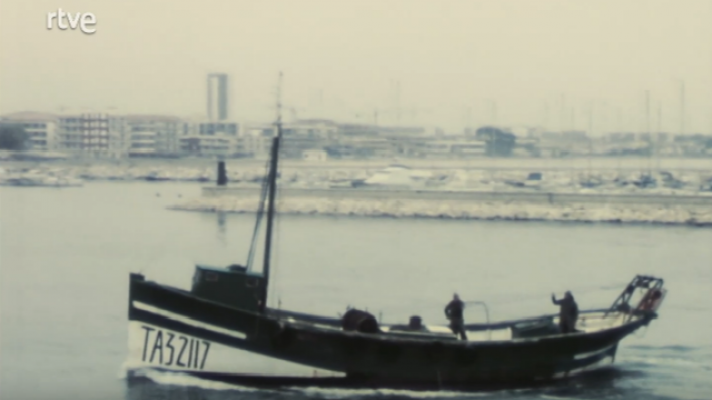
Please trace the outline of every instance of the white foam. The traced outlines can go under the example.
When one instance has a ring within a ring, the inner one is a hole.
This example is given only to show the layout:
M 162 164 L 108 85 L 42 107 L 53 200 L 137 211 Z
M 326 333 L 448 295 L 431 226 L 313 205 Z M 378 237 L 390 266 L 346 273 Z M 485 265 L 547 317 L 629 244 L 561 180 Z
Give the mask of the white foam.
M 463 396 L 463 392 L 451 391 L 421 391 L 407 390 L 385 389 L 336 389 L 326 388 L 311 387 L 307 388 L 290 388 L 293 390 L 299 391 L 311 396 L 317 396 L 330 399 L 359 397 L 366 396 L 401 396 L 411 398 L 454 398 Z M 493 393 L 477 393 L 467 392 L 467 397 L 473 397 L 488 396 Z
M 712 368 L 712 364 L 707 363 L 694 360 L 695 359 L 676 357 L 660 357 L 638 356 L 632 356 L 626 355 L 618 358 L 618 363 L 637 363 L 658 366 L 672 366 L 695 369 L 708 368 L 706 369 Z
M 233 391 L 252 392 L 264 391 L 265 390 L 216 381 L 208 380 L 199 378 L 183 373 L 177 372 L 159 371 L 152 369 L 141 369 L 133 371 L 137 376 L 141 376 L 149 379 L 154 382 L 165 385 L 186 386 L 190 386 L 210 390 L 225 391 L 229 390 Z
M 424 391 L 389 389 L 351 389 L 308 387 L 285 387 L 278 390 L 257 388 L 199 378 L 184 373 L 176 372 L 159 371 L 151 369 L 141 369 L 133 371 L 136 376 L 144 377 L 156 383 L 165 385 L 197 387 L 202 389 L 222 391 L 257 392 L 282 392 L 286 390 L 302 393 L 311 397 L 316 397 L 334 399 L 340 399 L 351 398 L 355 396 L 361 397 L 370 396 L 399 396 L 424 399 L 435 398 L 454 398 L 461 397 L 464 393 L 455 391 Z M 467 392 L 468 397 L 478 397 L 489 396 L 493 392 L 479 393 Z

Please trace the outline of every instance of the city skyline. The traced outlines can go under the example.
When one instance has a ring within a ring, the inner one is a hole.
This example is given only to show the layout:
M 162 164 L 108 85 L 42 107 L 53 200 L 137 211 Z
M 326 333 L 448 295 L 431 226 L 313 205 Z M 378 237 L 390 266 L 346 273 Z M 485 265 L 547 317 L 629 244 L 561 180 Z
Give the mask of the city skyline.
M 56 112 L 61 109 L 91 109 L 130 114 L 205 115 L 205 75 L 216 70 L 230 75 L 228 114 L 232 120 L 273 120 L 275 79 L 279 70 L 285 71 L 285 116 L 295 114 L 300 118 L 317 117 L 364 123 L 436 125 L 452 131 L 489 124 L 508 125 L 543 125 L 550 129 L 589 129 L 588 110 L 593 100 L 593 131 L 655 131 L 695 133 L 712 132 L 712 55 L 707 38 L 712 37 L 712 2 L 599 2 L 595 8 L 578 3 L 557 1 L 527 2 L 389 2 L 388 6 L 365 2 L 333 4 L 318 1 L 253 3 L 218 1 L 200 3 L 209 11 L 204 18 L 176 2 L 161 6 L 137 2 L 133 8 L 120 4 L 72 0 L 62 4 L 66 11 L 91 12 L 97 16 L 96 34 L 45 29 L 42 23 L 45 13 L 57 9 L 55 2 L 4 0 L 0 17 L 0 64 L 0 114 L 28 110 Z M 681 129 L 680 82 L 685 81 L 685 123 Z M 650 92 L 649 123 L 646 117 L 646 91 Z

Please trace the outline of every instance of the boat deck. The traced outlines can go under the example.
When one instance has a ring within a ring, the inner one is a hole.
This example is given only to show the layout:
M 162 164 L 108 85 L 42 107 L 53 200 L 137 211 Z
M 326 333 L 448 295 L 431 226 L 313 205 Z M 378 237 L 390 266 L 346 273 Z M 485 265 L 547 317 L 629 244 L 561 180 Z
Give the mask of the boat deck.
M 540 319 L 528 319 L 503 323 L 495 323 L 487 325 L 479 325 L 474 329 L 466 329 L 468 342 L 485 342 L 523 340 L 548 336 L 557 336 L 562 334 L 549 332 L 523 337 L 513 337 L 513 325 L 521 322 L 542 321 L 548 319 L 553 325 L 558 326 L 559 320 L 558 316 L 547 316 Z M 620 312 L 608 313 L 604 311 L 588 311 L 582 313 L 578 319 L 575 327 L 578 334 L 586 334 L 618 327 L 629 321 L 630 314 Z M 423 331 L 392 330 L 396 325 L 381 324 L 381 335 L 389 337 L 397 336 L 403 339 L 418 340 L 431 340 L 436 339 L 440 340 L 457 341 L 457 337 L 448 326 L 436 325 L 426 325 Z M 286 323 L 319 330 L 342 331 L 341 326 L 331 323 L 323 323 L 291 317 L 281 319 Z M 361 334 L 356 332 L 352 333 Z

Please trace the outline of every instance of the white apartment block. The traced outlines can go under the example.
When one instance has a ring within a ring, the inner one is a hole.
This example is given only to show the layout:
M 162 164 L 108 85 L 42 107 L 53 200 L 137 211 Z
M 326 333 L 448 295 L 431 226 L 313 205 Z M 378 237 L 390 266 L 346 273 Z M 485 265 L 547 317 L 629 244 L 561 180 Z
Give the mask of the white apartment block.
M 180 147 L 180 138 L 187 133 L 187 126 L 179 117 L 156 115 L 126 115 L 124 119 L 129 133 L 128 138 L 129 142 L 127 152 L 130 157 L 145 156 L 169 156 L 178 154 Z
M 64 115 L 59 117 L 59 149 L 80 156 L 121 158 L 127 156 L 129 147 L 128 134 L 129 130 L 124 117 L 103 113 L 86 113 L 77 115 Z
M 57 135 L 57 117 L 51 114 L 32 112 L 19 112 L 3 116 L 3 122 L 21 126 L 24 128 L 29 137 L 29 148 L 33 150 L 49 151 L 57 149 L 58 144 Z
M 220 122 L 198 121 L 193 121 L 186 124 L 185 134 L 179 140 L 179 150 L 182 155 L 228 157 L 239 153 L 238 148 L 238 141 L 239 125 L 234 122 L 218 121 Z
M 156 115 L 114 115 L 97 113 L 95 114 L 67 115 L 58 117 L 59 133 L 59 149 L 81 156 L 121 158 L 128 157 L 155 156 L 170 156 L 177 155 L 180 151 L 181 137 L 187 134 L 189 130 L 186 124 L 179 117 Z
M 244 128 L 238 138 L 237 147 L 237 153 L 242 155 L 255 157 L 261 159 L 268 157 L 271 147 L 272 139 L 276 133 L 276 129 L 273 125 L 261 124 L 254 124 L 244 127 Z
M 304 120 L 299 120 L 285 125 L 283 132 L 286 137 L 294 136 L 299 137 L 319 139 L 333 139 L 337 137 L 339 133 L 339 129 L 338 124 L 331 120 L 319 119 L 306 119 Z

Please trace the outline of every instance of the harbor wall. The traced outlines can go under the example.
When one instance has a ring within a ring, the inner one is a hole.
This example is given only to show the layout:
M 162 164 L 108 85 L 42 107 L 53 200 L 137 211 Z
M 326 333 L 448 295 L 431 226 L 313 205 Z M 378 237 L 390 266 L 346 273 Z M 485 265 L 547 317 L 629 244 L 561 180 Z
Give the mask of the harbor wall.
M 361 189 L 320 189 L 282 188 L 279 193 L 283 198 L 362 199 L 437 200 L 453 200 L 471 202 L 486 202 L 552 204 L 575 204 L 579 203 L 600 204 L 643 204 L 675 206 L 691 205 L 712 207 L 712 193 L 708 195 L 644 194 L 560 193 L 529 192 L 460 191 Z M 203 196 L 208 198 L 223 197 L 238 197 L 255 196 L 259 194 L 259 188 L 206 186 L 202 190 Z

